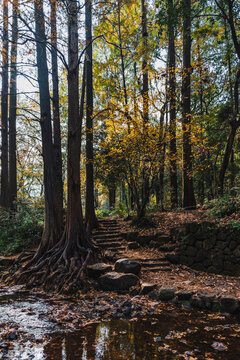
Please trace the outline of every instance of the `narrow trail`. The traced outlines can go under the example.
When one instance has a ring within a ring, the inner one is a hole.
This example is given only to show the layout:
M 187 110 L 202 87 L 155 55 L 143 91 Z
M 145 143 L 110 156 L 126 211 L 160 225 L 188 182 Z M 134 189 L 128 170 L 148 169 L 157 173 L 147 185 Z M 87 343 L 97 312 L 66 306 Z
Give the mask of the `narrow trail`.
M 158 254 L 156 254 L 156 251 L 152 251 L 149 248 L 148 254 L 144 253 L 145 254 L 141 253 L 141 248 L 134 250 L 128 250 L 128 241 L 125 239 L 121 230 L 124 230 L 125 225 L 123 220 L 109 219 L 105 219 L 100 221 L 100 228 L 93 233 L 93 238 L 96 243 L 103 251 L 105 256 L 110 259 L 117 260 L 121 258 L 128 258 L 133 259 L 137 261 L 141 264 L 141 269 L 142 273 L 149 272 L 172 272 L 169 261 L 165 257 L 166 253 L 174 252 L 175 246 L 171 241 L 171 238 L 164 233 L 158 237 L 157 242 L 157 250 Z

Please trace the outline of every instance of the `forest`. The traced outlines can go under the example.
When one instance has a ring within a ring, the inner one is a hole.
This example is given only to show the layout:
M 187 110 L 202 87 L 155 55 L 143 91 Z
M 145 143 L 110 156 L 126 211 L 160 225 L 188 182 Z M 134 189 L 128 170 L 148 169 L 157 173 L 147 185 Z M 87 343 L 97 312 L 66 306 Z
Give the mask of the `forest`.
M 240 120 L 240 2 L 236 0 L 2 0 L 0 10 L 1 27 L 0 130 L 0 307 L 0 324 L 0 359 L 139 359 L 240 359 L 240 350 L 236 342 L 239 336 L 240 293 L 239 289 L 240 263 L 240 140 L 239 136 Z M 39 320 L 44 312 L 47 317 L 39 336 L 31 333 L 32 320 L 10 317 L 14 307 Z M 180 318 L 178 323 L 166 320 L 173 313 Z M 208 330 L 213 337 L 206 336 L 201 343 L 198 336 Z M 191 335 L 191 321 L 196 323 L 196 335 Z M 140 330 L 148 334 L 145 348 Z M 127 334 L 117 340 L 114 333 Z M 163 337 L 165 321 L 169 331 Z M 81 329 L 80 341 L 74 331 Z M 50 322 L 58 325 L 50 331 Z M 105 351 L 99 345 L 101 341 L 106 345 Z M 123 358 L 118 352 L 124 348 Z

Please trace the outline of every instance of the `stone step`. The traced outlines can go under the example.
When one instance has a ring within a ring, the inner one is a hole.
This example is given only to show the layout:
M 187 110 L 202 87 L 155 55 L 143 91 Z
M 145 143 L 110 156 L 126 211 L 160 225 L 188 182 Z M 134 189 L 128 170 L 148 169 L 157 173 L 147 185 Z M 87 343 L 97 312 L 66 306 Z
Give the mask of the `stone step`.
M 115 228 L 111 229 L 103 229 L 93 232 L 93 236 L 95 235 L 99 235 L 111 233 L 115 234 L 116 233 L 120 233 L 120 229 L 116 229 Z
M 106 243 L 118 242 L 122 242 L 124 240 L 121 238 L 112 238 L 114 239 L 110 238 L 105 238 L 107 239 L 94 239 L 97 244 Z
M 101 220 L 99 223 L 101 227 L 101 225 L 107 226 L 112 225 L 118 225 L 118 224 L 116 220 L 115 221 L 113 220 L 109 221 L 105 220 Z
M 113 234 L 109 234 L 105 233 L 103 234 L 99 234 L 95 235 L 94 233 L 93 237 L 94 239 L 98 239 L 113 238 L 117 238 L 121 237 L 119 235 L 119 233 Z
M 118 242 L 112 242 L 110 243 L 97 243 L 98 246 L 102 248 L 107 249 L 113 248 L 122 247 L 122 244 Z
M 110 250 L 117 252 L 115 251 L 119 252 L 127 250 L 126 249 L 126 248 L 121 246 L 121 247 L 118 248 L 114 247 L 110 247 L 106 249 L 108 250 L 112 251 Z
M 164 272 L 172 271 L 172 269 L 170 268 L 165 267 L 167 268 L 148 268 L 140 270 L 143 272 L 148 272 L 146 271 L 151 272 L 159 272 L 166 271 Z
M 167 246 L 159 246 L 158 249 L 159 251 L 166 252 L 171 252 L 175 250 L 176 248 L 176 246 L 174 245 L 171 245 Z

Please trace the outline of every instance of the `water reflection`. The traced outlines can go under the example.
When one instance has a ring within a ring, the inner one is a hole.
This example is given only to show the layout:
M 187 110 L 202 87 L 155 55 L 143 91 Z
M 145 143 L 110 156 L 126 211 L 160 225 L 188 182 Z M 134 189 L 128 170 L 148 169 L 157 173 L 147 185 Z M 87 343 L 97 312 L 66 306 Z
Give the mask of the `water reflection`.
M 48 360 L 139 360 L 148 360 L 159 359 L 163 360 L 180 359 L 206 359 L 206 358 L 230 360 L 240 360 L 240 335 L 238 336 L 240 328 L 238 323 L 227 327 L 225 319 L 210 320 L 213 326 L 209 331 L 209 320 L 206 314 L 205 318 L 193 316 L 181 316 L 177 317 L 166 314 L 158 318 L 147 319 L 134 322 L 121 320 L 97 324 L 93 324 L 84 328 L 81 332 L 70 334 L 60 334 L 54 335 L 44 350 L 44 357 Z M 228 348 L 227 351 L 221 352 L 214 350 L 212 345 L 214 341 L 223 341 Z

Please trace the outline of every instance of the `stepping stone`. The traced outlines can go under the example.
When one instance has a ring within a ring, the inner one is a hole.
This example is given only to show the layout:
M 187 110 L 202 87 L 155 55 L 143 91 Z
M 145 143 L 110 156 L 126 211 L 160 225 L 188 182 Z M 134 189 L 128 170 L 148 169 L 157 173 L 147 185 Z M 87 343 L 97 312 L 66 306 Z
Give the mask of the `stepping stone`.
M 175 295 L 175 289 L 169 288 L 160 288 L 158 295 L 159 295 L 159 299 L 163 301 L 168 301 L 173 299 Z
M 103 275 L 99 278 L 99 282 L 103 290 L 108 290 L 112 291 L 117 290 L 128 290 L 130 287 L 135 286 L 139 283 L 139 279 L 136 275 L 132 274 L 126 274 L 115 272 L 111 272 Z
M 108 272 L 111 272 L 112 268 L 112 266 L 108 264 L 102 263 L 98 263 L 91 265 L 87 266 L 87 272 L 88 276 L 93 278 L 96 279 L 100 277 L 102 275 Z
M 181 291 L 179 291 L 176 295 L 178 300 L 181 301 L 189 301 L 191 298 L 193 294 L 193 292 Z
M 120 259 L 115 263 L 115 267 L 114 267 L 116 272 L 125 273 L 131 273 L 137 275 L 140 273 L 141 267 L 140 263 L 139 263 L 134 260 L 128 259 L 124 258 L 126 259 Z
M 156 289 L 157 285 L 156 284 L 148 283 L 142 283 L 141 286 L 141 294 L 144 295 L 145 295 Z

